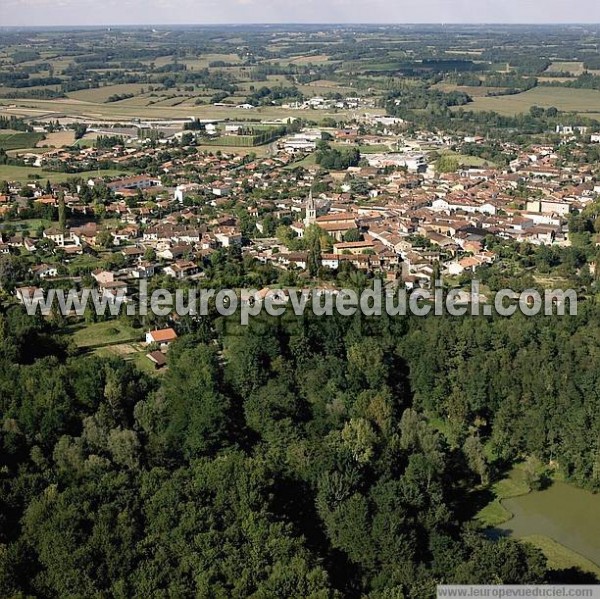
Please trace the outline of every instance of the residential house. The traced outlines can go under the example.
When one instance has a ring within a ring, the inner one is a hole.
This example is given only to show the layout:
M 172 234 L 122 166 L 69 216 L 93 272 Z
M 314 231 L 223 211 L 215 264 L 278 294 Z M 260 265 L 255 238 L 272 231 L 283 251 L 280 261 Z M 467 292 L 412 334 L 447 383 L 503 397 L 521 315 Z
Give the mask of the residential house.
M 150 345 L 155 343 L 160 345 L 162 347 L 168 347 L 168 345 L 177 339 L 177 335 L 173 328 L 167 328 L 165 329 L 151 331 L 146 333 L 146 344 Z

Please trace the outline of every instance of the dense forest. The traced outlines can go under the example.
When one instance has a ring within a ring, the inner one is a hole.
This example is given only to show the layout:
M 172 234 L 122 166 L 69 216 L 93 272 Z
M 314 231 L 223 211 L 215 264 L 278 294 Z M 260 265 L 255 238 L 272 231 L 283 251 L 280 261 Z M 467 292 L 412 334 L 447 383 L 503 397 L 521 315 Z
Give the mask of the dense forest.
M 322 317 L 258 320 L 246 328 L 213 317 L 179 322 L 181 337 L 168 351 L 169 369 L 162 377 L 149 377 L 125 361 L 78 354 L 49 322 L 27 316 L 16 306 L 0 314 L 0 597 L 92 597 L 316 598 L 422 599 L 435 596 L 436 583 L 520 583 L 581 580 L 582 573 L 548 571 L 540 551 L 511 539 L 490 540 L 470 522 L 486 496 L 486 485 L 516 461 L 535 455 L 544 464 L 556 463 L 573 482 L 592 489 L 600 489 L 599 308 L 591 300 L 582 306 L 577 317 L 502 318 Z

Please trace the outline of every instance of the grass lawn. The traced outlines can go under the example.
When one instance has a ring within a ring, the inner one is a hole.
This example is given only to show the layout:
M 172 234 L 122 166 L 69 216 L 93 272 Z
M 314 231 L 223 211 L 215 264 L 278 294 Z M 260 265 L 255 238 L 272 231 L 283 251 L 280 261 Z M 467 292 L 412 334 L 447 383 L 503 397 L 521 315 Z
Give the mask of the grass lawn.
M 152 376 L 157 376 L 161 375 L 166 371 L 164 367 L 160 370 L 156 369 L 154 364 L 146 357 L 146 350 L 135 353 L 131 355 L 131 360 L 135 365 L 137 369 L 148 374 Z
M 316 153 L 313 152 L 302 160 L 288 164 L 285 168 L 288 169 L 293 169 L 299 167 L 307 168 L 311 166 L 316 166 Z
M 532 535 L 521 538 L 521 540 L 531 544 L 540 549 L 546 557 L 549 569 L 556 570 L 569 569 L 575 567 L 587 572 L 591 572 L 600 578 L 600 567 L 580 554 L 568 548 L 548 537 L 541 535 Z
M 528 112 L 531 106 L 536 105 L 546 108 L 555 107 L 562 111 L 570 111 L 582 113 L 597 112 L 600 105 L 600 91 L 597 90 L 540 86 L 516 95 L 492 97 L 483 97 L 475 98 L 473 102 L 461 108 L 466 110 L 483 111 L 494 111 L 504 115 L 513 115 Z
M 101 345 L 111 343 L 117 344 L 129 341 L 137 341 L 141 339 L 143 334 L 141 330 L 137 330 L 116 320 L 90 324 L 82 323 L 68 327 L 67 333 L 71 335 L 76 346 L 80 348 L 92 348 Z
M 475 518 L 484 528 L 493 527 L 505 522 L 513 515 L 501 505 L 501 500 L 511 497 L 515 497 L 526 494 L 531 490 L 525 481 L 522 467 L 517 466 L 508 473 L 507 477 L 493 484 L 491 489 L 495 496 L 494 500 L 486 506 L 477 514 Z
M 454 156 L 458 161 L 461 167 L 485 167 L 495 168 L 496 165 L 492 162 L 476 156 L 472 156 L 458 153 L 450 151 L 445 151 L 441 154 L 445 155 Z
M 83 138 L 78 139 L 73 145 L 75 146 L 82 147 L 95 147 L 96 143 L 97 136 L 93 133 L 94 137 L 90 136 L 86 136 Z
M 58 221 L 53 221 L 45 219 L 30 219 L 26 220 L 11 221 L 4 223 L 0 226 L 14 226 L 17 230 L 22 229 L 20 230 L 26 229 L 30 231 L 31 236 L 35 236 L 35 231 L 41 226 L 48 228 L 58 225 Z
M 480 157 L 460 154 L 458 154 L 457 157 L 461 165 L 465 167 L 486 167 L 495 168 L 495 163 Z
M 90 271 L 101 267 L 103 260 L 102 256 L 97 258 L 88 254 L 82 254 L 74 257 L 70 260 L 67 267 L 69 272 L 74 275 L 78 272 L 82 272 L 81 269 L 87 269 Z
M 51 171 L 47 171 L 41 168 L 5 165 L 0 165 L 0 181 L 4 180 L 14 182 L 26 183 L 35 180 L 39 180 L 45 183 L 47 179 L 54 183 L 59 183 L 64 182 L 71 178 L 80 177 L 85 179 L 98 177 L 98 171 L 89 171 L 78 173 L 63 173 Z M 124 170 L 100 170 L 100 177 L 116 177 L 129 174 L 131 172 Z
M 379 144 L 377 145 L 359 145 L 359 150 L 361 154 L 369 154 L 384 153 L 388 153 L 392 151 L 389 145 Z
M 198 144 L 198 148 L 203 151 L 215 153 L 218 151 L 228 154 L 237 154 L 245 156 L 252 153 L 259 157 L 268 156 L 270 144 L 266 144 L 261 146 L 248 147 L 234 146 L 230 146 L 214 144 Z
M 137 369 L 151 376 L 158 376 L 163 374 L 167 370 L 157 370 L 152 362 L 146 357 L 147 351 L 141 344 L 137 343 L 127 344 L 104 347 L 96 348 L 93 353 L 99 357 L 110 358 L 119 357 L 126 361 L 133 363 Z
M 568 289 L 570 284 L 569 280 L 563 277 L 548 275 L 543 275 L 533 272 L 533 276 L 535 283 L 541 286 L 546 289 Z

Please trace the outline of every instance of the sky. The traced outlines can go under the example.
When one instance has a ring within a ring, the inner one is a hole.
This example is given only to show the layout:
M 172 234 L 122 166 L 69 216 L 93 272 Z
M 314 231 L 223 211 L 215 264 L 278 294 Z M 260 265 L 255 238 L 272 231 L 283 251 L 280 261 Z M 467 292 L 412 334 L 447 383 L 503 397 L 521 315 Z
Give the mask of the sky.
M 600 23 L 600 0 L 594 0 L 0 0 L 0 26 L 55 26 L 59 25 L 202 24 L 285 23 L 595 23 Z

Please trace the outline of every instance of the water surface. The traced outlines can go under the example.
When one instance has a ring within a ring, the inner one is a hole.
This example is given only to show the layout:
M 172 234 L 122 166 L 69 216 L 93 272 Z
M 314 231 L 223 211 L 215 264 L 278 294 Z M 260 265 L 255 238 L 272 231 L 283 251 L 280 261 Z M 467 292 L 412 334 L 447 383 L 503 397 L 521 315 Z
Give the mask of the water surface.
M 556 482 L 550 487 L 542 491 L 535 491 L 523 496 L 503 500 L 502 505 L 513 514 L 513 518 L 496 528 L 517 537 L 533 535 L 544 535 L 573 550 L 600 566 L 600 494 L 594 494 L 562 482 Z

